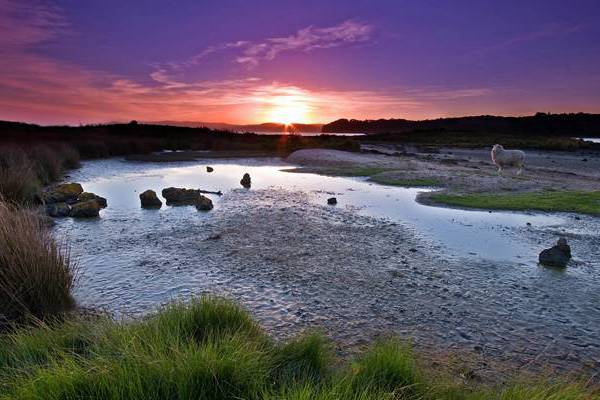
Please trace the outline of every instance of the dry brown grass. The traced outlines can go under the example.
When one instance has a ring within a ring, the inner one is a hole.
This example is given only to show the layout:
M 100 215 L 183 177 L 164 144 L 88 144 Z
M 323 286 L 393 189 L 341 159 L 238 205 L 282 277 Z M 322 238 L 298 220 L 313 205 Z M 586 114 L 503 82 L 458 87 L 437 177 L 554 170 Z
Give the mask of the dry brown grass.
M 60 179 L 65 169 L 77 168 L 80 164 L 80 157 L 78 151 L 72 146 L 65 144 L 58 144 L 54 145 L 37 145 L 27 148 L 14 145 L 6 145 L 0 146 L 0 194 L 8 201 L 19 204 L 29 204 L 35 202 L 40 189 L 43 185 L 47 185 Z
M 9 146 L 0 148 L 0 194 L 8 201 L 22 204 L 32 202 L 40 187 L 40 184 L 37 176 L 35 164 L 22 149 L 14 146 Z
M 74 303 L 71 293 L 75 278 L 75 267 L 70 259 L 68 249 L 55 242 L 41 217 L 31 210 L 18 208 L 0 201 L 0 316 L 6 321 L 19 321 L 29 318 L 48 319 L 72 308 Z

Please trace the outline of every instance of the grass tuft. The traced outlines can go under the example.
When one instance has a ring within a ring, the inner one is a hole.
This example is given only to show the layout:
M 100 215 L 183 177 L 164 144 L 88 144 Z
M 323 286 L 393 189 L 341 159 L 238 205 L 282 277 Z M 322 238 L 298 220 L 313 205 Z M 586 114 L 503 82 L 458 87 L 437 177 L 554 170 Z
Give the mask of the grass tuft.
M 363 388 L 372 388 L 386 392 L 394 392 L 402 393 L 406 395 L 413 395 L 419 393 L 422 389 L 423 382 L 410 346 L 396 339 L 377 342 L 372 349 L 368 352 L 353 365 L 352 386 L 359 391 Z
M 0 202 L 0 316 L 9 321 L 20 321 L 29 317 L 45 319 L 71 309 L 74 303 L 71 294 L 75 272 L 67 250 L 55 242 L 40 216 L 30 210 L 17 208 Z

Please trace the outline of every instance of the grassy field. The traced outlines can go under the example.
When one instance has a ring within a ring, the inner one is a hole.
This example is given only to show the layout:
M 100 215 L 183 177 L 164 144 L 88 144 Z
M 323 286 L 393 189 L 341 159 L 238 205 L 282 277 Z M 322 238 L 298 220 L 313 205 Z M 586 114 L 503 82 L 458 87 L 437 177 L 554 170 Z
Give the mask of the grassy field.
M 600 191 L 587 192 L 565 191 L 548 191 L 546 192 L 539 192 L 512 194 L 478 194 L 460 195 L 434 194 L 431 199 L 437 202 L 458 207 L 489 209 L 520 210 L 530 210 L 554 212 L 572 212 L 596 215 L 600 215 Z
M 285 399 L 294 400 L 345 399 L 379 400 L 383 399 L 498 400 L 564 399 L 579 400 L 599 398 L 589 388 L 577 383 L 528 382 L 493 388 L 469 388 L 441 378 L 438 370 L 434 373 L 422 369 L 410 346 L 397 339 L 380 340 L 354 360 L 344 363 L 334 357 L 331 343 L 320 334 L 306 334 L 285 343 L 277 343 L 271 340 L 243 309 L 229 301 L 217 298 L 202 298 L 186 303 L 177 303 L 166 306 L 158 312 L 135 322 L 116 322 L 110 319 L 74 320 L 27 329 L 23 328 L 0 337 L 0 399 L 145 399 Z

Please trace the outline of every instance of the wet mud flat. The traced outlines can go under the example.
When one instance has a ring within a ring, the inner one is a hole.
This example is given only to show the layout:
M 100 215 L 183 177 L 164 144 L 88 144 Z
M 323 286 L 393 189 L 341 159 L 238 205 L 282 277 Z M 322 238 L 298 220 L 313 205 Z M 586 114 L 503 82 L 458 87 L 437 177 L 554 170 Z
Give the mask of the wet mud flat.
M 275 161 L 270 170 L 251 169 L 255 185 L 250 191 L 233 185 L 227 179 L 239 179 L 239 171 L 253 168 L 252 161 L 233 160 L 226 164 L 213 163 L 217 172 L 231 169 L 231 174 L 210 178 L 197 172 L 205 169 L 205 164 L 178 164 L 168 171 L 150 165 L 110 160 L 88 163 L 70 178 L 83 181 L 86 188 L 107 196 L 109 205 L 99 219 L 86 221 L 59 220 L 56 234 L 68 236 L 82 269 L 76 295 L 81 305 L 104 308 L 118 315 L 140 316 L 170 299 L 203 293 L 225 294 L 243 303 L 275 338 L 284 338 L 313 327 L 323 329 L 339 344 L 340 353 L 352 352 L 377 336 L 394 334 L 414 341 L 418 349 L 436 354 L 457 352 L 472 355 L 482 373 L 496 374 L 498 364 L 566 370 L 600 368 L 600 301 L 599 248 L 592 245 L 597 239 L 598 219 L 587 217 L 576 221 L 565 215 L 563 225 L 506 226 L 502 236 L 527 242 L 533 248 L 552 241 L 558 233 L 569 233 L 577 258 L 573 266 L 564 271 L 541 268 L 530 259 L 488 259 L 451 248 L 407 217 L 388 218 L 359 211 L 354 204 L 344 204 L 360 187 L 347 177 L 332 182 L 318 176 L 304 190 L 292 184 L 295 174 L 274 173 L 283 167 Z M 138 187 L 162 184 L 164 179 L 177 184 L 217 185 L 219 180 L 225 187 L 203 187 L 209 189 L 226 189 L 211 212 L 201 214 L 189 206 L 142 211 L 136 201 Z M 333 193 L 341 201 L 338 207 L 327 206 L 324 200 Z M 369 196 L 392 196 L 396 191 L 380 192 L 368 186 Z M 409 209 L 415 201 L 402 198 L 395 207 Z M 321 190 L 313 183 L 324 179 Z

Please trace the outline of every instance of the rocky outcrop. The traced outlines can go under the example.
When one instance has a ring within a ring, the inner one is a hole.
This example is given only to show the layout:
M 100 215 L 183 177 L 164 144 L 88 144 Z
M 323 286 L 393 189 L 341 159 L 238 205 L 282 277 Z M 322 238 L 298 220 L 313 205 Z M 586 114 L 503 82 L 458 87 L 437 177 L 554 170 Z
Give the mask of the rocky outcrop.
M 337 203 L 337 199 L 334 197 L 330 197 L 332 198 L 328 198 L 327 203 L 327 204 L 332 205 L 336 205 Z
M 196 189 L 190 189 L 170 187 L 162 190 L 162 195 L 166 200 L 166 204 L 175 206 L 188 205 L 195 205 L 200 195 L 200 191 Z
M 93 218 L 99 216 L 99 212 L 101 208 L 100 204 L 95 200 L 89 200 L 82 202 L 76 203 L 71 206 L 70 216 L 74 218 Z
M 161 208 L 162 206 L 162 201 L 158 198 L 156 193 L 152 190 L 147 190 L 145 191 L 139 195 L 141 203 L 141 207 L 144 208 Z
M 539 255 L 539 262 L 541 265 L 553 267 L 565 268 L 571 258 L 571 250 L 565 238 L 560 238 L 555 246 L 548 249 L 543 250 Z
M 55 186 L 45 191 L 41 197 L 46 207 L 46 212 L 49 217 L 65 217 L 70 216 L 76 218 L 89 218 L 99 216 L 99 210 L 107 207 L 107 200 L 104 198 L 93 193 L 83 191 L 83 187 L 78 183 L 63 183 Z
M 55 186 L 49 189 L 42 194 L 42 199 L 45 204 L 62 203 L 66 203 L 71 204 L 76 202 L 79 195 L 83 193 L 83 187 L 78 183 L 63 183 Z
M 70 214 L 71 208 L 68 204 L 64 202 L 59 202 L 61 203 L 55 203 L 47 204 L 46 207 L 46 212 L 48 216 L 56 218 L 59 217 L 68 217 Z
M 200 211 L 208 211 L 213 209 L 213 205 L 212 201 L 208 197 L 201 195 L 200 194 L 197 200 L 196 199 L 195 207 Z
M 107 206 L 107 200 L 104 198 L 93 193 L 89 192 L 82 192 L 77 198 L 77 202 L 84 202 L 93 200 L 97 202 L 101 208 L 106 208 Z
M 245 173 L 242 178 L 240 182 L 241 185 L 246 188 L 250 188 L 251 186 L 251 179 L 249 174 L 247 173 Z

